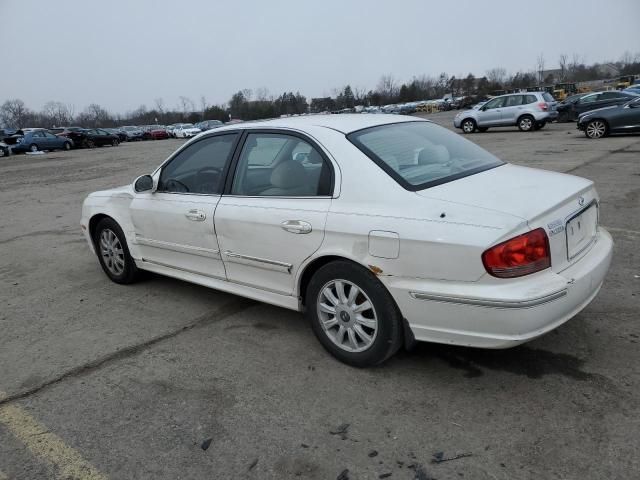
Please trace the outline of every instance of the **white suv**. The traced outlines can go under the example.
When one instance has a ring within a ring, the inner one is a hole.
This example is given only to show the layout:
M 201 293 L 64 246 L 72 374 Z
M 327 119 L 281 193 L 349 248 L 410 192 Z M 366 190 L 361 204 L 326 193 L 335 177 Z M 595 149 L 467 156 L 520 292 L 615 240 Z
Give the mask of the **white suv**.
M 522 131 L 536 130 L 544 127 L 547 122 L 555 120 L 558 115 L 556 108 L 557 103 L 548 92 L 527 92 L 499 96 L 490 100 L 477 110 L 466 110 L 457 114 L 454 120 L 454 127 L 461 128 L 464 133 L 472 133 L 476 131 L 485 132 L 489 127 L 516 126 Z

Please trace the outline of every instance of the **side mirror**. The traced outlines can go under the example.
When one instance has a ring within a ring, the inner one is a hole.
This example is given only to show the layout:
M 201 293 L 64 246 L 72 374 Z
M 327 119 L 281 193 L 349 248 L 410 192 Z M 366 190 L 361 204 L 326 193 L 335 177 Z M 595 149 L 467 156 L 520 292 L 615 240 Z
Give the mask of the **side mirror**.
M 134 184 L 134 188 L 135 192 L 139 193 L 144 192 L 151 192 L 153 189 L 153 178 L 149 175 L 142 175 L 135 180 Z

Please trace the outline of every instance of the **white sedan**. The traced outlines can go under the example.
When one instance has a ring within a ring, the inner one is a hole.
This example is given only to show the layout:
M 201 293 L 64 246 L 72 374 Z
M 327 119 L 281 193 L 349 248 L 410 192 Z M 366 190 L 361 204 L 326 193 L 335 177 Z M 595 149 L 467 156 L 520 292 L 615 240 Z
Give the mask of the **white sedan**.
M 599 200 L 591 180 L 508 164 L 454 133 L 431 122 L 403 116 L 364 114 L 296 117 L 227 126 L 204 133 L 186 143 L 151 174 L 141 176 L 131 185 L 90 194 L 83 204 L 81 226 L 106 275 L 116 283 L 131 284 L 143 269 L 306 313 L 316 336 L 327 350 L 342 361 L 357 366 L 377 365 L 414 340 L 488 348 L 507 348 L 533 339 L 565 323 L 589 304 L 600 290 L 611 260 L 612 238 L 599 224 Z
M 173 130 L 173 135 L 177 138 L 188 138 L 193 137 L 202 132 L 202 130 L 196 127 L 192 124 L 182 124 Z

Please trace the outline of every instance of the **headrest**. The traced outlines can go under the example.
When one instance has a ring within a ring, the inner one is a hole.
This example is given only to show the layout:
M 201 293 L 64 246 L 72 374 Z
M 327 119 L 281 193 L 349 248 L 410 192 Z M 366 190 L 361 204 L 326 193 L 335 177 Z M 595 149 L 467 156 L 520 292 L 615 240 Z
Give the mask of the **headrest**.
M 291 160 L 279 164 L 273 171 L 271 175 L 271 183 L 273 187 L 284 189 L 288 189 L 303 185 L 306 174 L 305 168 L 298 162 Z
M 445 164 L 449 162 L 450 156 L 448 150 L 442 145 L 435 145 L 431 147 L 426 147 L 421 150 L 418 157 L 418 165 L 441 164 Z

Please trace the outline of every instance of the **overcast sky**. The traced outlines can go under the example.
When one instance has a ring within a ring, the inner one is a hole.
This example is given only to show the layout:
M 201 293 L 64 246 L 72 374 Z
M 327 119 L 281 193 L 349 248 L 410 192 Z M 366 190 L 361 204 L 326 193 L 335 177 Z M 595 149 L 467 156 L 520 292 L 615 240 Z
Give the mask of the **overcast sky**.
M 180 95 L 192 98 L 198 105 L 203 94 L 209 103 L 224 103 L 238 89 L 266 87 L 272 95 L 298 90 L 309 98 L 330 95 L 334 89 L 348 83 L 355 87 L 374 88 L 382 74 L 392 74 L 398 81 L 410 80 L 414 75 L 447 73 L 459 76 L 472 72 L 479 77 L 492 67 L 503 66 L 509 71 L 534 70 L 537 56 L 543 52 L 547 68 L 556 68 L 560 53 L 578 53 L 588 62 L 619 59 L 624 51 L 640 52 L 640 0 L 603 0 L 514 2 L 509 0 L 457 0 L 451 3 L 422 0 L 299 0 L 295 1 L 113 0 L 0 0 L 0 42 L 3 51 L 0 81 L 0 99 L 21 98 L 33 109 L 40 109 L 45 102 L 53 100 L 74 104 L 77 112 L 93 101 L 112 111 L 123 113 L 144 104 L 152 108 L 155 98 L 163 98 L 166 107 L 176 106 Z

